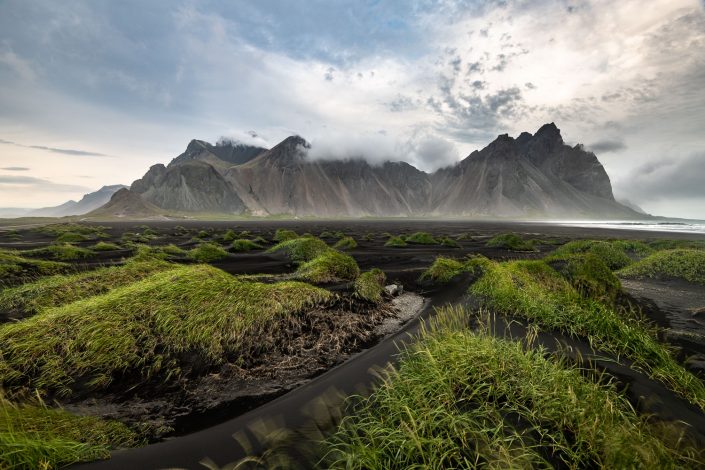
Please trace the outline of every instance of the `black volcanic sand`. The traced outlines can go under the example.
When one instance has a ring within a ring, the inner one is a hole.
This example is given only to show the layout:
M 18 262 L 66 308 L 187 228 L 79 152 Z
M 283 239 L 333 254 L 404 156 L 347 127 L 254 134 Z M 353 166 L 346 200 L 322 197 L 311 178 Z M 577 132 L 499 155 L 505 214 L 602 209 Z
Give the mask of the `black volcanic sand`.
M 274 355 L 263 361 L 260 368 L 246 371 L 230 370 L 200 378 L 184 390 L 147 396 L 116 394 L 85 398 L 64 405 L 70 410 L 114 417 L 130 423 L 146 420 L 155 428 L 164 423 L 175 428 L 168 440 L 142 448 L 116 451 L 112 460 L 87 464 L 85 468 L 203 468 L 198 464 L 206 456 L 222 466 L 247 454 L 233 438 L 234 434 L 247 437 L 249 452 L 260 452 L 268 446 L 267 441 L 256 437 L 251 430 L 255 422 L 277 429 L 283 426 L 293 429 L 310 424 L 311 407 L 325 398 L 326 407 L 336 408 L 344 396 L 366 390 L 376 379 L 371 370 L 394 361 L 398 345 L 419 329 L 419 321 L 411 321 L 383 340 L 366 329 L 368 335 L 357 336 L 347 349 L 317 356 L 298 354 L 294 366 L 271 372 L 283 357 Z M 323 220 L 204 221 L 104 222 L 110 241 L 119 241 L 123 232 L 141 232 L 145 224 L 158 233 L 159 238 L 148 242 L 153 245 L 175 244 L 187 249 L 198 244 L 192 239 L 203 229 L 216 237 L 229 229 L 271 239 L 276 229 L 282 228 L 317 235 L 324 231 L 341 232 L 356 239 L 358 247 L 349 251 L 363 271 L 376 266 L 386 271 L 388 283 L 397 283 L 429 300 L 418 317 L 423 320 L 433 315 L 433 307 L 449 304 L 476 305 L 466 292 L 473 279 L 465 276 L 439 288 L 419 281 L 419 276 L 438 255 L 457 257 L 479 253 L 495 260 L 541 258 L 561 244 L 576 239 L 705 239 L 705 235 L 695 234 L 576 227 L 534 223 L 484 222 L 392 219 L 327 221 Z M 693 372 L 705 371 L 705 301 L 704 287 L 673 281 L 623 281 L 628 300 L 639 307 L 655 324 L 667 330 L 663 338 L 679 349 L 679 356 Z M 543 331 L 536 341 L 552 350 L 558 348 L 591 361 L 596 368 L 611 373 L 626 389 L 629 397 L 637 408 L 664 420 L 681 420 L 692 426 L 693 438 L 705 444 L 705 419 L 703 413 L 643 374 L 633 371 L 623 359 L 616 361 L 599 351 L 593 351 L 587 341 Z M 237 253 L 211 264 L 233 274 L 280 274 L 292 272 L 296 267 L 284 257 L 257 251 Z M 410 234 L 423 230 L 436 236 L 467 237 L 458 241 L 460 249 L 435 245 L 410 245 L 402 248 L 384 247 L 388 235 Z M 489 238 L 509 231 L 537 240 L 537 252 L 516 252 L 484 246 Z M 51 242 L 54 238 L 25 227 L 16 231 L 21 237 L 11 241 L 0 232 L 0 248 L 24 249 L 40 247 Z M 131 254 L 129 250 L 99 253 L 88 259 L 72 262 L 81 270 L 120 262 Z M 520 337 L 526 332 L 522 323 L 499 317 L 494 324 L 496 334 Z M 322 319 L 311 335 L 325 335 L 329 324 Z M 88 247 L 96 242 L 83 242 L 76 245 Z M 229 380 L 218 380 L 217 376 L 227 376 Z M 328 286 L 337 290 L 346 286 Z M 336 239 L 325 239 L 331 245 Z

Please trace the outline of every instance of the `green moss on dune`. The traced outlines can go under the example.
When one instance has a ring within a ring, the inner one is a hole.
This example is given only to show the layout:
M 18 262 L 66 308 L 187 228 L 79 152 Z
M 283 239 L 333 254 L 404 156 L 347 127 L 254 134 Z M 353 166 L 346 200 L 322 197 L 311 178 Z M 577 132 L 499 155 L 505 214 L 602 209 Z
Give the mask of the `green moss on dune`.
M 352 237 L 346 236 L 336 242 L 333 246 L 333 248 L 341 250 L 348 250 L 356 248 L 358 246 L 356 241 Z
M 618 276 L 625 278 L 630 278 L 641 279 L 645 278 L 664 279 L 682 279 L 694 283 L 705 285 L 705 251 L 694 249 L 676 249 L 657 252 L 619 271 Z
M 404 247 L 408 245 L 401 237 L 395 236 L 390 236 L 384 246 L 389 247 Z
M 354 287 L 354 293 L 359 297 L 368 301 L 377 303 L 382 300 L 382 294 L 384 290 L 384 284 L 386 280 L 385 272 L 377 268 L 374 268 L 369 271 L 364 272 L 355 280 Z
M 514 233 L 507 233 L 498 235 L 490 239 L 486 244 L 487 247 L 501 248 L 513 251 L 535 251 L 533 240 L 525 240 L 520 236 Z
M 247 239 L 236 239 L 232 241 L 231 247 L 233 251 L 238 252 L 242 252 L 249 251 L 255 249 L 261 249 L 262 247 L 261 245 L 251 240 Z
M 75 246 L 67 243 L 60 244 L 53 244 L 45 247 L 22 251 L 23 255 L 34 257 L 43 257 L 59 261 L 67 261 L 83 259 L 89 257 L 94 254 L 92 250 Z
M 201 263 L 206 263 L 220 260 L 228 256 L 228 252 L 219 245 L 214 243 L 202 243 L 188 252 L 189 257 Z
M 229 360 L 249 360 L 254 352 L 261 350 L 265 331 L 271 331 L 286 317 L 328 300 L 332 293 L 300 282 L 286 282 L 271 284 L 241 281 L 225 272 L 207 265 L 191 265 L 160 272 L 124 287 L 60 307 L 50 308 L 19 322 L 0 325 L 0 381 L 8 391 L 28 388 L 70 395 L 76 387 L 86 390 L 104 390 L 118 377 L 128 377 L 137 382 L 154 381 L 158 384 L 176 381 L 193 373 L 192 367 L 209 368 Z
M 274 242 L 282 242 L 294 239 L 299 237 L 297 233 L 291 230 L 283 229 L 277 229 L 273 238 Z
M 307 262 L 302 263 L 297 269 L 295 273 L 296 278 L 315 284 L 332 282 L 344 280 L 355 280 L 360 273 L 359 268 L 355 260 L 350 256 L 329 248 L 328 250 Z
M 309 261 L 331 249 L 324 241 L 314 237 L 299 237 L 281 242 L 266 251 L 272 253 L 285 253 L 293 262 L 304 262 Z
M 434 245 L 439 244 L 439 241 L 435 239 L 432 235 L 426 232 L 416 232 L 411 235 L 407 236 L 404 240 L 410 244 L 415 244 Z

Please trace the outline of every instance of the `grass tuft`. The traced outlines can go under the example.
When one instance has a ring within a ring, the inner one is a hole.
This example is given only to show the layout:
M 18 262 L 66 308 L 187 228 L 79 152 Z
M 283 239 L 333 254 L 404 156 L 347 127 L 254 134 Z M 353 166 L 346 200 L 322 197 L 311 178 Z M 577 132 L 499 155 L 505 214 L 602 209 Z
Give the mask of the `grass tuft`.
M 619 271 L 618 276 L 625 278 L 643 278 L 670 279 L 676 278 L 685 280 L 689 282 L 705 285 L 705 251 L 693 249 L 676 249 L 657 252 Z
M 370 302 L 379 303 L 382 299 L 382 295 L 386 278 L 385 273 L 381 270 L 377 268 L 374 268 L 369 271 L 363 273 L 355 280 L 354 287 L 355 295 Z
M 233 251 L 240 252 L 249 251 L 255 249 L 261 249 L 262 247 L 261 245 L 251 240 L 247 239 L 236 239 L 232 241 L 231 247 Z
M 190 258 L 202 263 L 206 263 L 216 261 L 228 257 L 228 252 L 219 245 L 214 243 L 203 243 L 187 252 Z
M 282 229 L 277 229 L 273 238 L 274 242 L 281 242 L 298 238 L 298 234 L 292 230 Z
M 297 269 L 295 274 L 296 278 L 315 284 L 333 282 L 343 280 L 354 280 L 359 276 L 360 272 L 359 268 L 356 262 L 352 257 L 348 255 L 329 248 L 328 250 L 314 258 L 301 264 Z
M 330 247 L 323 241 L 314 237 L 301 237 L 283 241 L 267 250 L 268 253 L 274 253 L 281 252 L 287 255 L 293 262 L 305 262 L 313 259 L 330 250 Z
M 406 243 L 412 244 L 416 244 L 433 245 L 439 244 L 439 241 L 435 239 L 432 235 L 426 232 L 417 232 L 410 235 L 405 238 Z
M 490 239 L 486 244 L 487 247 L 500 248 L 515 251 L 535 251 L 533 240 L 525 240 L 520 236 L 514 233 L 504 233 L 496 236 Z
M 576 240 L 561 246 L 554 251 L 554 255 L 565 255 L 586 253 L 590 253 L 598 257 L 612 270 L 618 270 L 632 263 L 632 260 L 627 253 L 629 245 L 625 243 L 619 243 L 606 241 L 586 240 Z
M 117 244 L 108 242 L 100 241 L 90 248 L 94 251 L 111 251 L 118 250 L 121 248 Z
M 67 243 L 62 244 L 54 244 L 39 248 L 23 251 L 22 253 L 29 256 L 40 257 L 46 257 L 54 260 L 65 261 L 77 260 L 89 257 L 94 254 L 92 250 L 75 246 Z
M 388 240 L 385 244 L 384 246 L 389 247 L 404 247 L 408 245 L 401 237 L 395 236 L 390 236 Z
M 446 283 L 456 276 L 464 272 L 469 272 L 475 274 L 479 274 L 483 267 L 490 264 L 490 260 L 481 255 L 477 255 L 463 260 L 459 260 L 440 256 L 435 259 L 433 263 L 421 276 L 422 280 L 427 279 L 437 283 Z
M 105 390 L 116 380 L 123 388 L 133 381 L 137 384 L 149 381 L 158 385 L 171 383 L 221 364 L 227 360 L 251 360 L 251 355 L 261 350 L 265 331 L 270 331 L 284 318 L 328 300 L 332 295 L 328 291 L 298 282 L 285 282 L 270 284 L 242 281 L 219 269 L 206 265 L 178 266 L 100 295 L 59 307 L 47 309 L 22 321 L 0 325 L 0 381 L 9 393 L 31 388 L 66 396 L 79 389 L 83 391 Z
M 333 248 L 341 250 L 348 250 L 356 248 L 358 246 L 356 241 L 350 236 L 345 236 L 337 241 L 333 246 Z
M 461 247 L 459 243 L 451 238 L 447 237 L 444 237 L 440 239 L 440 245 L 445 246 L 453 248 L 459 248 Z

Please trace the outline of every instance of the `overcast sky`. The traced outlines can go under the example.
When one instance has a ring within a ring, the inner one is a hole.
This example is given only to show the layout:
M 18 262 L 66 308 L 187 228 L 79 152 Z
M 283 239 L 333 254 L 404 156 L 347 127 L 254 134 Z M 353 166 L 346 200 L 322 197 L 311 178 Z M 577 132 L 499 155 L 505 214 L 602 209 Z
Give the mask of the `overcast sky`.
M 411 0 L 225 1 L 0 0 L 0 207 L 35 207 L 58 204 L 107 184 L 130 184 L 155 163 L 165 163 L 183 151 L 193 137 L 215 142 L 222 135 L 270 147 L 292 133 L 310 140 L 319 154 L 341 157 L 362 153 L 372 160 L 405 160 L 427 171 L 455 162 L 504 133 L 534 132 L 545 122 L 556 122 L 568 143 L 583 143 L 597 154 L 611 176 L 616 196 L 629 199 L 652 213 L 705 219 L 705 2 L 696 0 L 494 1 Z

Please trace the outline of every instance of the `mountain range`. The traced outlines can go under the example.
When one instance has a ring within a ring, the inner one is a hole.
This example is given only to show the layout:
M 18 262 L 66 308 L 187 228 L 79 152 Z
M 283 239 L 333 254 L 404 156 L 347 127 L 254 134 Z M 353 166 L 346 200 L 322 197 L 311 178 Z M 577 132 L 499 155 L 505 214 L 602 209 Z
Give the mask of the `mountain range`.
M 532 134 L 525 132 L 514 138 L 506 134 L 499 136 L 484 149 L 473 152 L 456 164 L 428 174 L 405 162 L 368 163 L 363 157 L 343 160 L 308 157 L 309 143 L 299 136 L 292 136 L 270 149 L 229 141 L 221 141 L 214 145 L 200 140 L 191 141 L 184 152 L 167 165 L 159 164 L 153 166 L 129 188 L 116 192 L 108 203 L 87 216 L 141 217 L 188 213 L 310 216 L 325 217 L 406 216 L 494 217 L 519 218 L 637 218 L 644 215 L 614 200 L 609 177 L 596 156 L 581 145 L 570 146 L 564 143 L 559 129 L 551 122 Z

